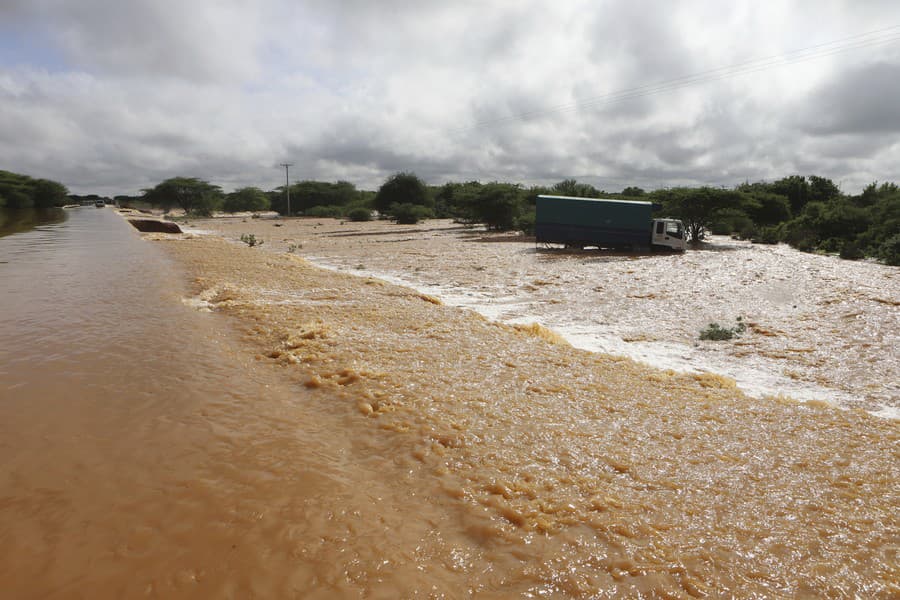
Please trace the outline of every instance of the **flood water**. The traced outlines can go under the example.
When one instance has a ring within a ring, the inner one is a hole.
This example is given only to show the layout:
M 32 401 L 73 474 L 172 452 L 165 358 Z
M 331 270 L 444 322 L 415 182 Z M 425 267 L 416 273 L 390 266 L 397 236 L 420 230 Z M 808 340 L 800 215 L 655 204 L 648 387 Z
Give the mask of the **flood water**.
M 382 507 L 392 497 L 375 474 L 392 471 L 378 456 L 366 456 L 365 439 L 354 439 L 349 411 L 330 411 L 315 403 L 315 393 L 287 383 L 234 346 L 235 335 L 221 318 L 184 307 L 183 280 L 157 247 L 141 240 L 119 215 L 90 207 L 72 211 L 67 222 L 0 239 L 0 589 L 4 598 L 228 597 L 342 597 L 360 586 L 346 578 L 347 564 L 381 565 L 386 546 L 394 545 L 383 530 L 398 525 L 399 511 Z M 372 544 L 346 545 L 351 535 L 372 537 Z M 409 582 L 416 581 L 415 561 L 411 561 Z M 423 532 L 411 525 L 410 540 Z
M 681 254 L 623 254 L 542 248 L 514 236 L 474 230 L 445 221 L 431 221 L 415 226 L 400 226 L 388 222 L 357 224 L 325 219 L 299 220 L 287 231 L 260 220 L 252 224 L 224 218 L 213 226 L 232 235 L 252 230 L 272 248 L 286 249 L 291 243 L 302 246 L 301 253 L 322 265 L 409 285 L 453 305 L 474 309 L 487 317 L 509 323 L 537 322 L 565 336 L 575 346 L 596 352 L 625 356 L 660 368 L 686 372 L 710 372 L 733 378 L 741 389 L 757 397 L 778 396 L 827 402 L 847 408 L 861 408 L 888 418 L 900 418 L 900 271 L 895 267 L 803 253 L 786 246 L 755 245 L 718 236 L 706 247 Z M 747 328 L 744 334 L 728 342 L 701 341 L 698 334 L 711 323 L 736 328 L 739 318 Z
M 66 212 L 62 209 L 57 208 L 41 209 L 28 209 L 8 210 L 0 207 L 0 237 L 30 230 L 41 225 L 54 224 L 63 222 L 66 218 Z
M 859 412 L 745 398 L 720 377 L 688 377 L 570 348 L 543 330 L 507 328 L 408 289 L 315 268 L 267 239 L 271 252 L 211 238 L 142 239 L 111 209 L 72 210 L 66 222 L 0 239 L 0 590 L 10 598 L 296 598 L 717 597 L 896 597 L 900 434 L 894 422 Z M 284 246 L 296 233 L 277 233 Z

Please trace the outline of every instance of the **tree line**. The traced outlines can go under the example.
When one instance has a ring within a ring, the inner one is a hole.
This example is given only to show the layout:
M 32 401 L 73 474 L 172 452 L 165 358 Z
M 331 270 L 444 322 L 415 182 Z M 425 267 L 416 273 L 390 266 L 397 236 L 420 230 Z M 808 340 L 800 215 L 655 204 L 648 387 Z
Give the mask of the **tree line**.
M 63 184 L 45 179 L 37 179 L 26 175 L 0 170 L 0 209 L 14 210 L 33 209 L 43 209 L 63 206 L 68 203 L 68 190 Z
M 482 223 L 490 229 L 534 231 L 536 196 L 543 194 L 596 198 L 648 200 L 660 207 L 659 215 L 683 220 L 694 243 L 701 243 L 708 234 L 730 235 L 760 243 L 785 242 L 798 249 L 811 252 L 836 253 L 851 260 L 870 256 L 900 266 L 900 185 L 874 182 L 857 195 L 845 194 L 830 179 L 815 175 L 792 175 L 770 182 L 744 182 L 731 188 L 706 186 L 665 188 L 648 192 L 632 185 L 619 192 L 609 192 L 570 178 L 549 186 L 525 187 L 517 183 L 467 181 L 431 186 L 409 171 L 390 176 L 376 191 L 359 190 L 350 182 L 299 181 L 290 185 L 290 214 L 367 221 L 375 215 L 402 223 L 414 223 L 427 218 L 450 218 L 463 223 Z M 221 187 L 194 177 L 173 177 L 143 191 L 141 196 L 115 196 L 117 203 L 144 202 L 165 210 L 180 208 L 190 215 L 211 215 L 214 211 L 237 212 L 288 211 L 285 185 L 268 191 L 255 187 L 244 187 L 225 194 Z M 0 170 L 0 209 L 54 208 L 84 197 L 70 195 L 64 184 Z
M 450 218 L 463 223 L 482 223 L 490 229 L 534 231 L 536 197 L 541 194 L 650 201 L 660 207 L 659 215 L 683 220 L 694 244 L 701 243 L 708 234 L 729 235 L 759 243 L 786 243 L 803 251 L 833 253 L 849 259 L 875 257 L 894 265 L 900 264 L 900 187 L 893 183 L 872 183 L 857 195 L 844 194 L 831 179 L 815 175 L 793 175 L 771 182 L 742 183 L 731 188 L 706 186 L 665 188 L 648 192 L 632 185 L 619 192 L 609 192 L 570 178 L 549 186 L 526 187 L 513 183 L 450 182 L 431 187 L 413 173 L 401 172 L 390 176 L 377 191 L 359 190 L 350 182 L 301 181 L 290 185 L 291 214 L 368 221 L 374 214 L 403 223 L 414 223 L 427 218 Z M 225 195 L 219 187 L 195 178 L 175 177 L 143 192 L 142 200 L 163 208 L 179 207 L 192 214 L 207 215 L 218 209 L 228 212 L 273 210 L 285 216 L 288 211 L 285 186 L 269 191 L 247 186 Z

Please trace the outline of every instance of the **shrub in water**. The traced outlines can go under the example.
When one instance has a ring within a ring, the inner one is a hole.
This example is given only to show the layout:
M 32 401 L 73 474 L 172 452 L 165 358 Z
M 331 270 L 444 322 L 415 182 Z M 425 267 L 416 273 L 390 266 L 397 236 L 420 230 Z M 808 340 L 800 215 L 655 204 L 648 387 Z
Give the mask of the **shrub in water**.
M 900 266 L 900 232 L 887 239 L 879 248 L 879 256 L 889 265 Z
M 535 211 L 526 211 L 517 218 L 516 227 L 522 231 L 525 235 L 534 235 L 536 216 Z
M 743 225 L 738 231 L 738 235 L 739 239 L 746 240 L 752 240 L 759 236 L 759 229 L 756 225 L 751 222 L 751 223 Z
M 241 234 L 240 240 L 245 243 L 249 246 L 252 247 L 263 244 L 263 240 L 256 238 L 255 234 Z
M 318 205 L 310 208 L 305 211 L 305 216 L 323 218 L 341 218 L 343 215 L 343 208 L 339 206 Z
M 431 210 L 425 206 L 413 204 L 405 203 L 403 204 L 395 204 L 391 206 L 390 213 L 394 220 L 399 224 L 415 224 L 422 220 L 429 218 L 432 214 Z
M 716 323 L 711 323 L 704 329 L 700 333 L 700 340 L 720 341 L 729 340 L 741 335 L 746 329 L 741 317 L 738 317 L 736 326 L 731 328 L 723 327 Z
M 347 214 L 347 217 L 350 221 L 359 222 L 369 221 L 372 220 L 372 212 L 370 209 L 363 207 L 352 208 Z
M 775 225 L 761 228 L 757 235 L 751 239 L 753 243 L 768 244 L 777 244 L 780 240 L 779 229 Z
M 846 241 L 842 246 L 839 255 L 841 259 L 856 260 L 864 259 L 865 254 L 858 244 L 852 241 Z

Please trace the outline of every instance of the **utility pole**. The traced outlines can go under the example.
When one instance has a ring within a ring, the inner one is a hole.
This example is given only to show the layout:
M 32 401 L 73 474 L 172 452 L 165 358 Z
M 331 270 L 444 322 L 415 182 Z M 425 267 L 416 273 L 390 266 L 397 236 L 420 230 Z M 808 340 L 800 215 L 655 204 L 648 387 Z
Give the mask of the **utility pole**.
M 285 186 L 287 202 L 287 215 L 289 218 L 291 214 L 290 205 L 290 200 L 289 177 L 289 167 L 294 165 L 291 163 L 283 163 L 279 164 L 285 168 L 286 178 L 286 186 Z

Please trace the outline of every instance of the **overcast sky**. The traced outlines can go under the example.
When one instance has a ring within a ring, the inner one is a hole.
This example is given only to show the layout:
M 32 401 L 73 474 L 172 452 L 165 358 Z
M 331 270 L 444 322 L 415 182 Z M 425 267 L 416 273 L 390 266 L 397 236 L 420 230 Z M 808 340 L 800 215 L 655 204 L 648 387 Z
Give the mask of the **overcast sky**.
M 291 179 L 346 180 L 372 190 L 394 171 L 413 171 L 430 184 L 468 180 L 549 183 L 572 177 L 612 192 L 634 184 L 648 189 L 687 184 L 731 185 L 795 174 L 828 176 L 852 194 L 873 180 L 900 182 L 900 2 L 894 0 L 567 1 L 227 0 L 0 0 L 0 169 L 59 180 L 76 193 L 133 194 L 173 175 L 196 176 L 231 189 L 249 184 L 272 190 L 285 180 L 281 162 L 292 162 Z

